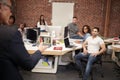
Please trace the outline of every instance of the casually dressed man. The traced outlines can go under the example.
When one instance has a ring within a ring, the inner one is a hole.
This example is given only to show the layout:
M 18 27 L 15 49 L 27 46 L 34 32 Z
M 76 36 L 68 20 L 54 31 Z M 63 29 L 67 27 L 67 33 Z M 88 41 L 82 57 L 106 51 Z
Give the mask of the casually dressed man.
M 80 37 L 81 34 L 79 30 L 79 28 L 77 24 L 78 20 L 77 17 L 73 17 L 73 19 L 72 23 L 68 24 L 69 36 L 70 38 L 77 39 L 82 39 L 81 35 Z
M 24 46 L 24 45 L 21 34 L 18 30 L 18 29 L 14 27 L 10 27 L 8 26 L 9 22 L 9 17 L 12 15 L 11 10 L 12 12 L 11 1 L 13 0 L 0 0 L 0 80 L 23 80 L 23 79 L 20 74 L 19 71 L 18 67 L 20 67 L 26 70 L 30 70 L 29 71 L 34 68 L 34 67 L 37 63 L 41 57 L 41 52 L 42 52 L 47 48 L 41 45 L 39 46 L 37 51 L 31 55 L 29 54 L 28 53 Z
M 92 66 L 92 65 L 98 58 L 100 54 L 101 54 L 106 50 L 104 41 L 98 36 L 99 30 L 99 28 L 95 27 L 92 29 L 92 36 L 88 37 L 83 44 L 83 53 L 80 53 L 75 56 L 75 61 L 81 72 L 83 76 L 83 80 L 88 80 L 88 78 L 90 74 Z M 82 58 L 83 59 L 86 58 L 88 59 L 87 65 L 86 63 L 86 68 L 84 74 L 83 73 L 83 66 L 81 62 Z

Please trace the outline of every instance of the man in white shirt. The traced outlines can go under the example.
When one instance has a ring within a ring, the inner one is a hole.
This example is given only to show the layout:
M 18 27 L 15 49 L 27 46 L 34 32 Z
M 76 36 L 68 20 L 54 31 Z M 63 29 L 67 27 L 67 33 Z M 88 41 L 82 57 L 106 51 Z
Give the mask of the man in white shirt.
M 97 60 L 99 55 L 101 54 L 106 50 L 104 41 L 98 36 L 99 32 L 99 28 L 95 27 L 92 29 L 92 36 L 88 37 L 83 44 L 83 53 L 80 53 L 75 56 L 75 61 L 81 72 L 83 76 L 83 80 L 88 80 L 88 78 L 90 74 L 92 66 L 93 63 Z M 88 58 L 88 63 L 87 61 L 86 68 L 84 73 L 83 75 L 83 70 L 81 62 L 81 58 L 82 60 L 84 58 Z M 86 47 L 87 44 L 87 49 Z

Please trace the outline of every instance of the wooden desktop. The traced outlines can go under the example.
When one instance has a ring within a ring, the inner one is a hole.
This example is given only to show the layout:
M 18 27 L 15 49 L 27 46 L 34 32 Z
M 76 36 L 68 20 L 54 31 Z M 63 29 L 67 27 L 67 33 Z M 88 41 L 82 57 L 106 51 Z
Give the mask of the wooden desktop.
M 36 72 L 47 73 L 56 73 L 57 72 L 58 62 L 59 56 L 61 56 L 71 51 L 72 51 L 73 55 L 75 51 L 75 50 L 80 49 L 82 48 L 82 44 L 78 44 L 76 47 L 70 48 L 65 48 L 65 46 L 63 44 L 61 45 L 52 46 L 46 49 L 42 54 L 43 55 L 52 55 L 54 58 L 53 62 L 55 63 L 52 65 L 52 68 L 47 68 L 49 69 L 45 68 L 37 68 L 35 67 L 32 71 L 32 72 Z M 37 46 L 33 46 L 32 44 L 27 44 L 29 43 L 25 44 L 26 49 L 27 49 L 30 54 L 34 53 L 38 48 Z M 53 50 L 55 49 L 53 48 L 58 46 L 62 46 L 62 50 Z

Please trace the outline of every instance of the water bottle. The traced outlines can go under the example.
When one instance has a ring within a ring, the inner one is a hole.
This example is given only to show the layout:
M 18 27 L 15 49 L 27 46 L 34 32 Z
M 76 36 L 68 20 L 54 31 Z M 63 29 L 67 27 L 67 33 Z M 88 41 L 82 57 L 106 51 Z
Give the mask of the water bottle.
M 55 36 L 55 31 L 52 31 L 51 35 L 54 39 L 56 35 Z

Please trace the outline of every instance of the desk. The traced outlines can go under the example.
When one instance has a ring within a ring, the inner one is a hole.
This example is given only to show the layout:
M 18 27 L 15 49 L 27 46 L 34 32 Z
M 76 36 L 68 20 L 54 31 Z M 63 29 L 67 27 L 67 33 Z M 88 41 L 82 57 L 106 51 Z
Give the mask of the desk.
M 106 38 L 108 39 L 104 39 L 104 41 L 107 45 L 107 43 L 119 42 L 119 38 L 118 40 L 114 40 L 114 38 Z
M 112 38 L 108 38 L 103 40 L 105 41 L 103 42 L 108 43 L 112 43 L 114 39 Z
M 37 72 L 46 73 L 56 73 L 57 71 L 58 63 L 58 59 L 60 55 L 63 55 L 71 51 L 73 52 L 78 49 L 81 49 L 82 48 L 82 44 L 79 44 L 79 47 L 77 44 L 77 47 L 71 48 L 65 48 L 62 44 L 63 48 L 62 50 L 54 50 L 52 49 L 56 46 L 51 46 L 51 47 L 46 49 L 42 54 L 43 55 L 52 55 L 56 58 L 54 58 L 54 63 L 51 69 L 41 68 L 35 68 L 31 71 L 33 72 Z M 31 46 L 33 45 L 26 43 L 28 44 L 25 44 L 26 49 L 27 49 L 30 54 L 34 53 L 38 48 L 37 46 Z M 60 45 L 59 44 L 59 46 L 60 46 Z
M 107 47 L 109 45 L 111 46 L 109 47 L 111 50 L 111 59 L 115 62 L 116 62 L 119 67 L 120 65 L 120 61 L 119 63 L 118 58 L 115 54 L 115 52 L 120 52 L 120 45 L 116 45 L 114 44 L 119 42 L 119 40 L 120 39 L 116 40 L 113 38 L 106 38 L 108 39 L 104 39 L 104 41 Z

